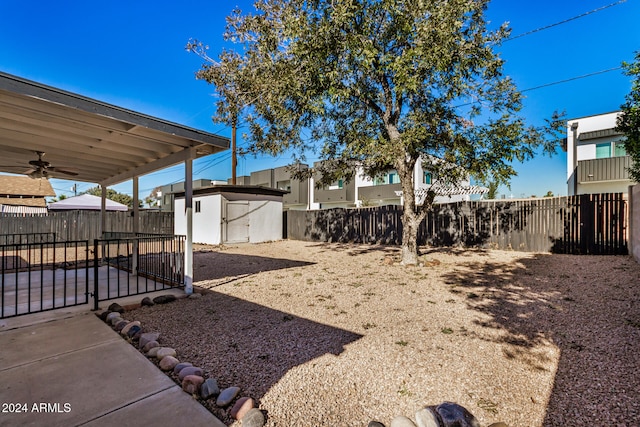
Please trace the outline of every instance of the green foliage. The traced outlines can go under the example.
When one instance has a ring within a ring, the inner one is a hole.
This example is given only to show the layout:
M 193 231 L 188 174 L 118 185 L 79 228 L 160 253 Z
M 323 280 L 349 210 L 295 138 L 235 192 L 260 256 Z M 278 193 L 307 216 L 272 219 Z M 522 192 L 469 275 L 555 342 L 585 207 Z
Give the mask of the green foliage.
M 161 186 L 156 186 L 144 200 L 144 203 L 146 203 L 148 207 L 157 207 L 161 205 L 159 205 L 160 197 L 158 197 L 158 195 L 161 190 Z
M 617 130 L 625 134 L 626 138 L 624 142 L 627 154 L 632 157 L 632 164 L 629 170 L 631 179 L 636 182 L 640 182 L 640 51 L 635 52 L 635 60 L 631 63 L 623 62 L 623 66 L 625 70 L 625 74 L 632 77 L 632 87 L 630 92 L 625 96 L 625 102 L 621 107 L 622 112 L 617 121 Z
M 108 188 L 107 191 L 106 198 L 125 205 L 132 209 L 133 206 L 133 198 L 130 196 L 125 194 L 119 193 L 112 189 Z M 101 187 L 97 186 L 91 188 L 82 194 L 88 194 L 96 196 L 101 197 L 102 192 Z M 141 203 L 139 200 L 139 204 L 141 207 Z
M 499 186 L 499 183 L 495 181 L 492 181 L 488 183 L 488 191 L 486 194 L 486 198 L 490 200 L 495 199 L 497 195 L 497 191 Z
M 53 203 L 59 201 L 65 200 L 68 197 L 64 194 L 60 194 L 57 198 L 53 198 L 49 200 L 49 203 Z
M 405 202 L 404 209 L 403 263 L 417 263 L 417 225 L 431 207 L 434 195 L 431 191 L 423 205 L 415 202 L 413 171 L 418 162 L 436 178 L 434 184 L 459 184 L 471 175 L 481 182 L 507 184 L 515 172 L 511 162 L 529 160 L 541 146 L 550 152 L 555 151 L 555 140 L 546 138 L 547 132 L 564 129 L 562 117 L 556 113 L 544 128 L 529 127 L 519 113 L 522 107 L 522 96 L 511 79 L 502 72 L 503 61 L 494 50 L 509 33 L 507 25 L 489 32 L 484 16 L 489 0 L 459 0 L 443 2 L 438 0 L 315 0 L 257 0 L 252 14 L 236 10 L 227 20 L 226 41 L 240 45 L 237 51 L 226 50 L 216 59 L 208 57 L 206 45 L 192 40 L 186 48 L 198 54 L 206 61 L 196 76 L 215 85 L 218 97 L 216 120 L 227 123 L 240 119 L 249 126 L 245 138 L 251 145 L 250 151 L 275 155 L 292 149 L 297 159 L 303 161 L 307 152 L 318 152 L 324 161 L 316 171 L 322 178 L 318 185 L 330 184 L 338 178 L 351 179 L 357 166 L 362 166 L 367 175 L 376 176 L 390 169 L 398 170 Z

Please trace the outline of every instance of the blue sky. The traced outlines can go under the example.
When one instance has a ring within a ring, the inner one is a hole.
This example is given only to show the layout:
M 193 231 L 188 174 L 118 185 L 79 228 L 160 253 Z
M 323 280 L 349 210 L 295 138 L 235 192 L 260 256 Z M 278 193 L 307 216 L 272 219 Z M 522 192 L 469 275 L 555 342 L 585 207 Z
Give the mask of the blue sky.
M 140 112 L 229 137 L 231 129 L 211 121 L 214 111 L 213 88 L 193 77 L 203 61 L 183 48 L 191 37 L 210 45 L 212 57 L 220 50 L 226 17 L 235 6 L 248 11 L 253 3 L 249 0 L 223 1 L 113 0 L 108 2 L 23 0 L 0 0 L 0 70 L 39 82 Z M 569 19 L 614 3 L 619 4 L 557 26 L 506 42 L 499 49 L 506 62 L 505 70 L 526 93 L 524 115 L 531 124 L 539 125 L 556 110 L 567 112 L 568 119 L 618 110 L 630 88 L 630 80 L 618 70 L 533 90 L 529 89 L 618 67 L 623 60 L 632 61 L 634 51 L 640 50 L 640 33 L 637 29 L 637 21 L 640 16 L 640 0 L 525 1 L 495 0 L 490 3 L 487 16 L 494 26 L 509 20 L 514 36 Z M 555 195 L 566 195 L 566 155 L 560 151 L 551 158 L 541 154 L 530 162 L 514 165 L 519 175 L 512 180 L 511 189 L 501 188 L 499 192 L 514 197 L 540 196 L 551 190 Z M 231 176 L 230 152 L 226 152 L 198 160 L 194 163 L 194 178 L 225 179 Z M 146 197 L 155 186 L 181 181 L 184 175 L 181 165 L 140 178 L 140 198 Z M 291 158 L 285 155 L 278 157 L 247 157 L 238 161 L 238 175 L 248 174 L 252 171 L 288 164 Z M 58 194 L 72 195 L 72 181 L 51 180 Z M 114 187 L 118 191 L 131 194 L 132 184 L 126 183 Z M 78 192 L 90 188 L 92 184 L 78 183 Z

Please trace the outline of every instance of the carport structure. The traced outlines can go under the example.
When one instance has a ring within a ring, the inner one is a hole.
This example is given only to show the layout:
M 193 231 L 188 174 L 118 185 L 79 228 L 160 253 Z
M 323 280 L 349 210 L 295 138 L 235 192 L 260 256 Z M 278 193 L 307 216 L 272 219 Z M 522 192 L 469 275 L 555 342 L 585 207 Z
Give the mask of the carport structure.
M 105 232 L 104 211 L 107 187 L 129 180 L 133 180 L 133 199 L 134 233 L 138 223 L 138 177 L 180 163 L 185 164 L 186 215 L 191 218 L 192 211 L 192 165 L 194 159 L 229 149 L 229 139 L 224 137 L 170 122 L 31 81 L 0 71 L 0 172 L 29 173 L 33 176 L 45 176 L 65 179 L 71 177 L 64 172 L 72 170 L 74 180 L 99 184 L 102 189 L 102 231 Z M 184 268 L 186 293 L 192 293 L 193 264 L 192 251 L 192 223 L 189 219 L 186 234 Z M 48 162 L 45 168 L 34 167 L 32 161 L 38 158 L 38 153 L 45 153 L 42 160 Z

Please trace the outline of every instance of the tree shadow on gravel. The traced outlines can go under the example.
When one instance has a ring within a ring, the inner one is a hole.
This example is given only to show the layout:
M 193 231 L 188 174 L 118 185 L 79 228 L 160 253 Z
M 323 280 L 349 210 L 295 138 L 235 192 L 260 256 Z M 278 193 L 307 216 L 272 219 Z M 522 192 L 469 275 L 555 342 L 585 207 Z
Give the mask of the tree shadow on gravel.
M 262 272 L 307 266 L 315 264 L 308 262 L 282 258 L 247 255 L 217 251 L 200 251 L 194 253 L 194 281 L 200 281 L 215 280 L 224 278 L 243 277 Z
M 338 243 L 313 243 L 308 247 L 316 248 L 320 248 L 326 251 L 332 251 L 344 253 L 350 256 L 355 256 L 370 253 L 378 253 L 385 255 L 401 257 L 401 246 L 397 245 L 370 244 Z M 464 257 L 471 249 L 476 254 L 489 256 L 489 250 L 481 248 L 470 249 L 456 246 L 445 246 L 441 247 L 429 246 L 421 246 L 419 249 L 419 256 L 424 256 L 428 257 L 433 255 L 442 254 L 458 256 Z
M 392 255 L 400 253 L 400 247 L 398 246 L 375 244 L 349 243 L 318 243 L 309 245 L 309 247 L 317 248 L 321 248 L 327 251 L 332 251 L 344 253 L 350 256 L 355 256 L 368 253 L 379 253 L 383 255 Z
M 527 364 L 534 370 L 550 370 L 554 362 L 542 348 L 551 344 L 560 350 L 560 357 L 555 374 L 553 388 L 547 405 L 544 426 L 586 425 L 587 419 L 598 425 L 640 425 L 640 401 L 636 392 L 640 389 L 640 376 L 636 373 L 640 362 L 638 347 L 640 340 L 640 291 L 639 286 L 640 266 L 629 257 L 553 255 L 539 254 L 524 257 L 509 263 L 500 263 L 489 260 L 484 263 L 460 263 L 454 271 L 444 277 L 445 283 L 451 286 L 451 292 L 464 298 L 469 309 L 482 313 L 487 319 L 478 323 L 486 333 L 479 332 L 477 338 L 502 344 L 504 357 L 519 360 Z
M 181 299 L 171 304 L 171 313 L 181 313 L 177 316 L 166 313 L 169 306 L 144 307 L 129 313 L 130 317 L 140 321 L 146 330 L 161 332 L 161 345 L 174 347 L 180 360 L 202 368 L 206 377 L 216 379 L 220 388 L 235 386 L 241 387 L 241 395 L 253 398 L 258 406 L 264 394 L 292 369 L 325 355 L 340 356 L 346 345 L 357 341 L 362 335 L 338 328 L 315 322 L 245 300 L 208 290 L 200 299 Z M 232 420 L 229 415 L 230 406 L 224 409 L 215 406 L 215 399 L 201 402 L 228 426 Z

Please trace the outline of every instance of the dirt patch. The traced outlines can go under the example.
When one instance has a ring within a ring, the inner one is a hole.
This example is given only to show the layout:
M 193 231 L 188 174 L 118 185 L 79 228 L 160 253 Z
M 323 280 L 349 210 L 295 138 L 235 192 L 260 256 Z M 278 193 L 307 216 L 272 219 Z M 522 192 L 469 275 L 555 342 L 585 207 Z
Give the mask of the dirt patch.
M 396 415 L 412 416 L 419 407 L 452 400 L 468 408 L 485 425 L 502 420 L 512 427 L 584 425 L 633 425 L 640 424 L 639 377 L 640 307 L 638 303 L 640 267 L 631 257 L 550 255 L 487 250 L 423 249 L 423 267 L 398 266 L 398 247 L 325 244 L 283 240 L 275 243 L 208 248 L 199 246 L 194 256 L 195 285 L 208 291 L 203 298 L 182 300 L 165 306 L 146 307 L 126 314 L 142 322 L 146 330 L 161 331 L 164 343 L 178 350 L 178 358 L 200 366 L 223 387 L 241 386 L 243 395 L 252 397 L 267 414 L 267 426 L 362 426 L 375 419 L 387 424 Z M 206 405 L 223 421 L 231 423 L 227 413 L 208 401 Z

